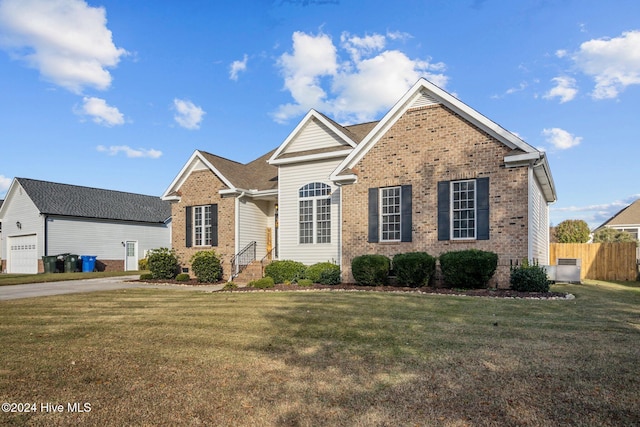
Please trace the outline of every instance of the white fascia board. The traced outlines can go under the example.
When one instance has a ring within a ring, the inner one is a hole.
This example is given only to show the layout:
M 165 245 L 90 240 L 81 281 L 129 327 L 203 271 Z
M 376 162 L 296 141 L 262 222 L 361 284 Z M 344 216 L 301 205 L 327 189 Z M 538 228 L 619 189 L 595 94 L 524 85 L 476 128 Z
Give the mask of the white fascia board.
M 557 195 L 552 175 L 551 176 L 549 165 L 546 156 L 542 155 L 539 161 L 534 164 L 533 167 L 534 173 L 541 187 L 547 203 L 553 203 L 557 201 Z
M 9 202 L 13 197 L 14 192 L 16 191 L 15 188 L 20 185 L 17 181 L 16 178 L 13 178 L 8 190 L 7 190 L 3 204 L 0 207 L 0 221 L 4 218 L 5 212 L 8 208 Z
M 504 157 L 504 160 L 506 167 L 514 167 L 529 163 L 533 161 L 537 161 L 542 157 L 542 153 L 538 151 L 533 152 L 514 155 L 509 155 Z
M 218 192 L 221 196 L 234 195 L 242 195 L 253 198 L 270 198 L 279 194 L 277 189 L 264 190 L 250 189 L 234 188 L 232 189 L 223 189 Z
M 278 162 L 278 157 L 284 152 L 286 148 L 299 134 L 307 123 L 315 118 L 338 135 L 348 144 L 353 148 L 355 148 L 357 144 L 341 130 L 336 128 L 334 124 L 327 120 L 324 116 L 313 109 L 311 109 L 288 136 L 285 140 L 267 161 L 267 163 L 275 165 L 276 164 L 283 164 Z
M 357 180 L 357 175 L 353 174 L 344 175 L 332 174 L 330 176 L 330 180 L 333 182 L 337 183 L 350 184 L 355 183 Z
M 228 187 L 232 189 L 235 188 L 231 182 L 225 177 L 197 150 L 196 150 L 185 164 L 181 170 L 164 193 L 162 194 L 161 199 L 166 201 L 179 200 L 179 197 L 172 194 L 178 190 L 193 170 L 197 159 L 203 163 Z
M 348 156 L 352 150 L 348 149 L 349 150 L 344 150 L 321 153 L 312 154 L 308 155 L 304 155 L 293 157 L 281 159 L 276 159 L 272 161 L 269 161 L 270 164 L 275 165 L 281 165 L 297 163 L 307 162 L 311 161 L 329 159 Z

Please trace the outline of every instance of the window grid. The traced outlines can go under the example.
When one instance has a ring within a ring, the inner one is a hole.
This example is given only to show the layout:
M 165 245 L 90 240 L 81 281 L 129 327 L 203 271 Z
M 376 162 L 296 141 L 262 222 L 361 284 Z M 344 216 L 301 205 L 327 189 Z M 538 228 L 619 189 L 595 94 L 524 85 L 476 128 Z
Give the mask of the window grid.
M 382 229 L 381 236 L 381 241 L 401 241 L 401 189 L 400 187 L 382 188 L 381 191 L 381 210 L 380 208 Z
M 320 182 L 314 182 L 301 187 L 299 191 L 299 198 L 304 200 L 299 200 L 299 243 L 304 244 L 314 244 L 314 231 L 315 233 L 315 243 L 331 243 L 331 198 L 326 196 L 331 196 L 331 186 Z
M 451 191 L 452 197 L 452 204 L 451 208 L 452 212 L 452 239 L 475 239 L 476 235 L 476 197 L 475 180 L 469 180 L 463 181 L 452 182 L 452 187 Z
M 212 230 L 211 223 L 210 206 L 197 206 L 193 208 L 193 212 L 194 218 L 193 217 L 194 238 L 195 246 L 210 246 L 212 242 Z

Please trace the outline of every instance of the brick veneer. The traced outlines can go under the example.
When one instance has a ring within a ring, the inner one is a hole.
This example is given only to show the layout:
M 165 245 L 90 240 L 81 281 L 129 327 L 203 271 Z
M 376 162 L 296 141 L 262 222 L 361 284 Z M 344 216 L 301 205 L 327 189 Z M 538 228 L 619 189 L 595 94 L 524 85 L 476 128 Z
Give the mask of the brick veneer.
M 495 252 L 499 255 L 499 266 L 492 282 L 492 286 L 509 287 L 509 264 L 511 260 L 521 260 L 528 255 L 528 167 L 505 168 L 503 158 L 512 150 L 445 107 L 438 105 L 408 110 L 353 168 L 358 177 L 357 183 L 343 186 L 343 214 L 342 219 L 343 247 L 342 258 L 343 280 L 352 281 L 351 262 L 355 256 L 374 253 L 391 257 L 395 254 L 413 251 L 425 251 L 435 256 L 447 251 L 473 248 Z M 490 239 L 482 241 L 437 241 L 437 182 L 445 180 L 471 179 L 489 176 L 490 182 Z M 412 184 L 412 242 L 400 243 L 367 243 L 367 218 L 368 191 L 370 187 L 394 186 Z
M 216 176 L 213 172 L 206 170 L 192 172 L 180 188 L 180 201 L 172 203 L 172 246 L 180 260 L 182 268 L 189 268 L 189 273 L 192 274 L 189 260 L 197 251 L 214 249 L 221 258 L 224 278 L 228 278 L 231 270 L 230 262 L 235 252 L 235 228 L 234 224 L 235 212 L 235 198 L 231 197 L 222 198 L 219 194 L 219 190 L 228 188 Z M 192 247 L 186 248 L 186 236 L 185 207 L 199 205 L 218 204 L 218 246 Z

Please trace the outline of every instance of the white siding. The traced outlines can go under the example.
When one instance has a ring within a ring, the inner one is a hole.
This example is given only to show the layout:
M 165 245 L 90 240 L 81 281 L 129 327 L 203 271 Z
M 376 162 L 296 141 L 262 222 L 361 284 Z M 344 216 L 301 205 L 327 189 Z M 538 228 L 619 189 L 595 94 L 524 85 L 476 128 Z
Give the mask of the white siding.
M 36 206 L 18 183 L 14 181 L 15 183 L 10 194 L 8 194 L 5 203 L 5 213 L 2 219 L 2 255 L 4 260 L 8 255 L 7 238 L 13 236 L 31 235 L 33 234 L 37 235 L 37 255 L 39 260 L 44 254 L 43 221 Z M 21 225 L 18 229 L 18 221 Z
M 248 244 L 253 241 L 257 241 L 256 258 L 260 261 L 266 254 L 267 227 L 273 227 L 273 219 L 269 217 L 273 215 L 273 202 L 261 200 L 254 200 L 244 197 L 239 200 L 239 217 L 238 244 L 237 251 L 241 250 Z
M 351 147 L 347 144 L 334 133 L 329 130 L 326 126 L 317 120 L 314 119 L 306 124 L 300 132 L 290 143 L 286 148 L 283 153 L 291 153 L 324 148 L 344 146 L 346 148 Z
M 79 255 L 88 255 L 97 256 L 98 260 L 125 260 L 125 248 L 122 242 L 133 241 L 138 241 L 138 257 L 142 259 L 146 250 L 164 247 L 171 248 L 169 225 L 163 224 L 154 225 L 139 223 L 130 223 L 101 220 L 89 220 L 54 217 L 49 217 L 47 224 L 48 232 L 48 252 L 50 256 L 62 253 L 71 253 Z
M 549 265 L 549 217 L 548 206 L 545 200 L 540 187 L 530 168 L 529 179 L 529 256 L 530 260 L 536 261 L 541 265 Z
M 309 265 L 319 262 L 330 261 L 340 262 L 339 251 L 339 207 L 340 199 L 338 189 L 329 179 L 329 175 L 339 164 L 342 159 L 328 160 L 290 165 L 283 165 L 279 167 L 279 229 L 278 258 L 282 260 L 294 260 Z M 299 189 L 305 185 L 314 182 L 322 182 L 332 187 L 331 208 L 331 243 L 321 244 L 299 244 Z

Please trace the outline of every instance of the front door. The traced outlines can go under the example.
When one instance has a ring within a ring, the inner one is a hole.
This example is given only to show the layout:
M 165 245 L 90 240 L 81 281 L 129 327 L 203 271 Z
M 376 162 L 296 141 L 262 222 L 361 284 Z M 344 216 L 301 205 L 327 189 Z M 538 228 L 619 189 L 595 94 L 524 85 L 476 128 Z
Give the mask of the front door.
M 125 271 L 138 271 L 138 258 L 137 241 L 127 241 L 125 247 L 126 245 L 125 266 Z

